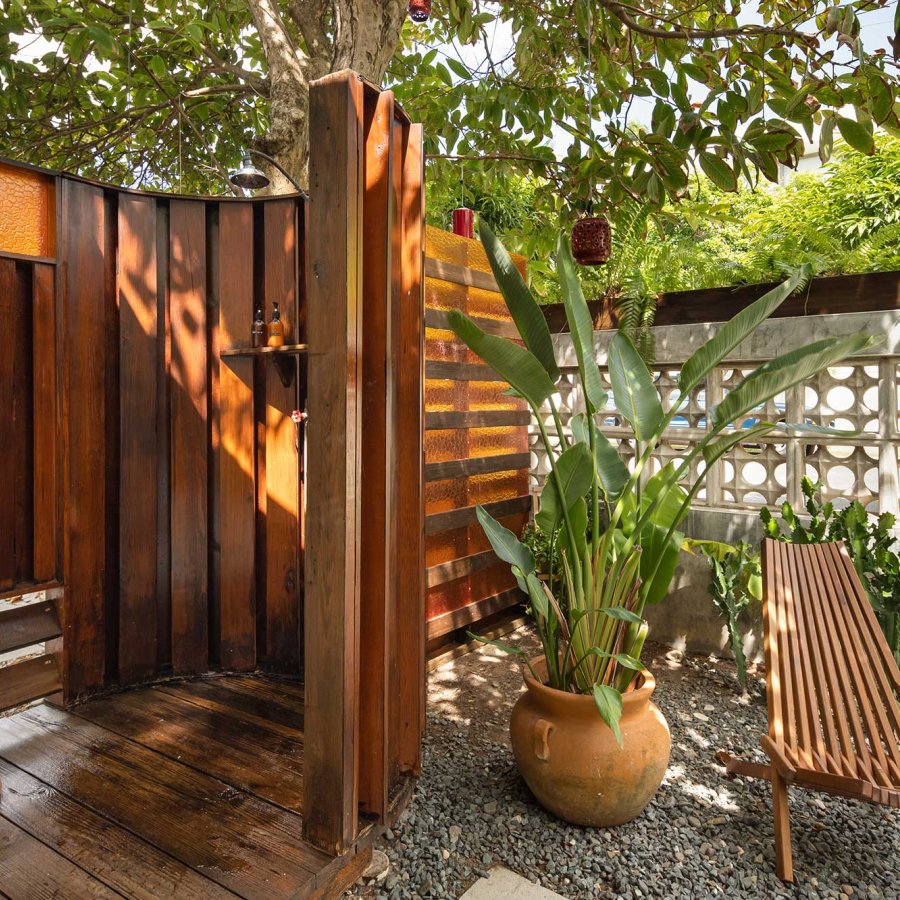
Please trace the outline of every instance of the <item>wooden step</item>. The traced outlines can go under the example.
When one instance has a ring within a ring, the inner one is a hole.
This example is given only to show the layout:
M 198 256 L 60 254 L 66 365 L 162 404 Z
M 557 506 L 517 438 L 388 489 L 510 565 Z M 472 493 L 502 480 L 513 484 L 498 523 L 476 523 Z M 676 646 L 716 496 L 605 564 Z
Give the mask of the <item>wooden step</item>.
M 62 634 L 55 603 L 51 601 L 44 601 L 0 611 L 0 653 L 5 653 L 57 638 Z
M 43 655 L 0 668 L 0 711 L 16 707 L 54 694 L 60 691 L 62 687 L 56 658 L 51 655 Z

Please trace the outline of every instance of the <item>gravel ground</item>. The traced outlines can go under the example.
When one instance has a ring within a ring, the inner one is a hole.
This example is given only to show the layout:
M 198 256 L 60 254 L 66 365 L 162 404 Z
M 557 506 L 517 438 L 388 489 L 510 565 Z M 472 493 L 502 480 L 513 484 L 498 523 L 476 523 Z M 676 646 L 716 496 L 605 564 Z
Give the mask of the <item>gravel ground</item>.
M 720 748 L 766 760 L 756 746 L 767 724 L 761 681 L 756 677 L 749 697 L 739 695 L 731 663 L 701 658 L 684 658 L 661 647 L 649 647 L 645 657 L 658 682 L 655 699 L 668 719 L 674 744 L 665 782 L 647 810 L 636 821 L 615 829 L 583 829 L 554 820 L 537 805 L 518 775 L 507 737 L 508 714 L 522 687 L 517 665 L 491 648 L 483 648 L 433 672 L 429 680 L 429 706 L 422 775 L 413 800 L 397 826 L 378 843 L 392 863 L 386 878 L 356 888 L 347 895 L 371 898 L 457 898 L 492 866 L 499 863 L 568 898 L 708 897 L 770 898 L 775 896 L 900 898 L 900 812 L 795 789 L 791 797 L 796 886 L 786 887 L 774 875 L 770 790 L 766 782 L 738 778 L 729 782 L 713 755 Z M 535 640 L 523 629 L 513 639 L 529 649 Z

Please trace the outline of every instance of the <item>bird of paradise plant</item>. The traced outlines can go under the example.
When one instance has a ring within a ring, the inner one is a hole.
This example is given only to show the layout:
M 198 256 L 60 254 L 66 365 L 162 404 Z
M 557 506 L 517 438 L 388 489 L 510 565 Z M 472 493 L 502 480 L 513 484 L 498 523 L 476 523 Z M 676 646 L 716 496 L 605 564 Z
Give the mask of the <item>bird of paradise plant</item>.
M 620 332 L 611 339 L 608 354 L 609 377 L 615 406 L 634 431 L 635 458 L 629 469 L 596 421 L 608 400 L 594 355 L 592 322 L 566 238 L 559 237 L 556 266 L 575 353 L 586 412 L 573 417 L 566 432 L 554 399 L 560 374 L 545 317 L 502 244 L 482 222 L 480 236 L 498 284 L 523 344 L 486 333 L 460 311 L 449 312 L 447 321 L 460 339 L 510 385 L 511 393 L 525 400 L 532 410 L 551 466 L 535 523 L 551 540 L 549 578 L 541 580 L 530 549 L 479 506 L 476 514 L 497 556 L 510 565 L 520 587 L 527 594 L 546 662 L 548 685 L 555 689 L 593 695 L 599 713 L 621 743 L 622 696 L 642 668 L 640 657 L 648 629 L 642 615 L 646 604 L 662 601 L 672 581 L 684 535 L 678 530 L 710 467 L 732 448 L 778 429 L 823 431 L 815 426 L 760 422 L 745 430 L 731 425 L 762 404 L 848 356 L 873 346 L 875 339 L 865 335 L 825 339 L 784 354 L 756 368 L 710 412 L 711 428 L 683 457 L 649 476 L 649 463 L 669 424 L 710 372 L 724 360 L 810 276 L 806 266 L 723 325 L 680 369 L 677 396 L 664 408 L 650 372 L 631 340 Z M 544 425 L 548 407 L 559 442 L 555 446 Z M 692 463 L 703 459 L 702 473 L 693 476 Z M 552 571 L 554 558 L 559 558 L 559 572 Z M 522 651 L 491 642 L 522 656 Z

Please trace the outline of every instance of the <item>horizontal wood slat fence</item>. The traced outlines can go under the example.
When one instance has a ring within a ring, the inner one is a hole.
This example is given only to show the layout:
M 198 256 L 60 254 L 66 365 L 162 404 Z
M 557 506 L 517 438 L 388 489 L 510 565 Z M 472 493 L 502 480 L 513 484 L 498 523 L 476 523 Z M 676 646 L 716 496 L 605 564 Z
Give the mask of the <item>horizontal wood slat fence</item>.
M 773 318 L 780 318 L 900 309 L 900 273 L 894 271 L 811 278 L 807 289 L 790 298 L 773 314 Z M 655 326 L 698 324 L 727 321 L 778 284 L 774 282 L 699 289 L 690 291 L 664 293 L 660 295 L 654 320 Z M 618 316 L 612 303 L 602 300 L 589 301 L 595 329 L 609 329 L 618 327 Z M 543 310 L 551 331 L 556 333 L 569 331 L 563 303 L 544 305 Z
M 527 520 L 531 505 L 528 484 L 528 427 L 531 417 L 523 402 L 503 394 L 506 384 L 448 331 L 446 313 L 453 308 L 464 311 L 486 332 L 510 338 L 518 337 L 480 243 L 433 228 L 427 228 L 425 265 L 426 385 L 425 455 L 427 630 L 429 652 L 435 653 L 459 632 L 521 603 L 522 597 L 507 566 L 497 561 L 475 517 L 479 503 L 508 527 L 519 532 Z M 515 257 L 516 265 L 525 273 L 525 258 Z

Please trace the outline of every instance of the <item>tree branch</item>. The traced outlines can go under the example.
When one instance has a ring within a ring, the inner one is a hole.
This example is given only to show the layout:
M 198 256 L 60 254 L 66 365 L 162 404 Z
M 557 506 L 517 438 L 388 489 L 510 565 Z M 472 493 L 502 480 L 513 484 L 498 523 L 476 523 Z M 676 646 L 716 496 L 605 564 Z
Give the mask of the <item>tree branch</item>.
M 616 17 L 630 30 L 648 37 L 663 39 L 710 39 L 730 37 L 748 37 L 768 35 L 775 35 L 794 38 L 809 43 L 817 40 L 816 36 L 785 26 L 751 25 L 712 29 L 680 28 L 667 29 L 648 26 L 638 22 L 634 15 L 640 15 L 659 21 L 659 17 L 653 13 L 625 5 L 617 0 L 595 0 L 598 4 Z

